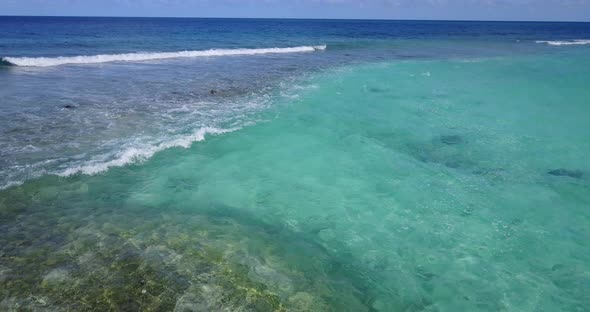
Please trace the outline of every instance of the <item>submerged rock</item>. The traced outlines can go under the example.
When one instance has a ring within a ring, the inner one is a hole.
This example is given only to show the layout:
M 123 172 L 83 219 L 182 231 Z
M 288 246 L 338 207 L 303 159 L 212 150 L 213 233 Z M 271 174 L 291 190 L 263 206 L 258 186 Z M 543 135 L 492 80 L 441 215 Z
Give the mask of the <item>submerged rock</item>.
M 466 208 L 462 210 L 460 215 L 463 217 L 468 217 L 472 215 L 474 211 L 474 209 L 470 207 Z
M 461 136 L 457 135 L 443 135 L 440 137 L 440 141 L 445 144 L 450 145 L 455 145 L 463 143 L 463 139 Z
M 562 269 L 566 267 L 562 264 L 556 264 L 552 266 L 551 270 L 553 271 L 557 271 Z
M 381 93 L 385 92 L 385 90 L 380 88 L 372 87 L 374 88 L 369 88 L 369 91 L 373 93 Z
M 438 277 L 438 275 L 428 271 L 422 268 L 418 268 L 416 271 L 416 276 L 424 281 L 429 281 L 436 277 Z
M 504 168 L 496 167 L 494 168 L 486 168 L 478 169 L 473 171 L 473 174 L 482 175 L 499 175 L 503 174 L 506 170 Z
M 565 169 L 559 168 L 561 169 L 550 170 L 552 171 L 547 172 L 547 174 L 555 176 L 565 176 L 573 178 L 578 178 L 576 179 L 582 178 L 583 174 L 584 173 L 580 170 L 571 170 Z

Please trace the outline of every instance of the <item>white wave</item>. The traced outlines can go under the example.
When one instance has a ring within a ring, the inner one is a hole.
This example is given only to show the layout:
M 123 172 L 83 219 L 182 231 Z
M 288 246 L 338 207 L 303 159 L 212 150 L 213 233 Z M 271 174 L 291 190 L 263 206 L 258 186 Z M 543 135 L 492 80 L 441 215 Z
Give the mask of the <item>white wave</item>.
M 65 177 L 77 174 L 81 174 L 94 175 L 106 171 L 110 168 L 115 167 L 121 167 L 131 163 L 144 161 L 150 158 L 158 152 L 166 149 L 175 147 L 188 148 L 195 142 L 204 141 L 206 135 L 216 135 L 235 131 L 241 128 L 222 129 L 211 127 L 203 127 L 193 133 L 193 134 L 155 145 L 146 145 L 138 147 L 130 147 L 117 154 L 114 159 L 107 161 L 96 161 L 88 162 L 80 166 L 72 167 L 61 172 L 55 173 L 59 176 Z
M 590 44 L 590 39 L 578 39 L 574 40 L 556 41 L 536 41 L 536 43 L 543 43 L 554 46 L 569 45 L 583 45 Z
M 0 185 L 0 190 L 2 190 L 18 186 L 22 185 L 25 182 L 21 181 L 9 181 L 3 185 Z
M 210 127 L 203 127 L 191 134 L 158 144 L 152 145 L 145 144 L 126 148 L 122 151 L 114 155 L 111 160 L 105 160 L 108 156 L 103 155 L 93 160 L 87 161 L 78 165 L 73 165 L 61 171 L 48 171 L 44 169 L 36 169 L 32 175 L 23 180 L 7 180 L 4 184 L 0 184 L 0 191 L 6 189 L 22 185 L 28 180 L 38 178 L 45 175 L 50 175 L 66 177 L 78 174 L 93 175 L 104 172 L 114 167 L 121 167 L 133 163 L 141 162 L 147 160 L 157 153 L 164 150 L 175 147 L 188 148 L 195 142 L 204 141 L 207 135 L 217 135 L 235 131 L 241 129 L 240 127 L 225 129 Z M 48 160 L 35 164 L 25 166 L 27 167 L 37 167 L 42 164 L 56 160 Z
M 305 46 L 282 48 L 239 49 L 216 49 L 196 51 L 162 52 L 149 53 L 147 52 L 122 54 L 109 54 L 89 56 L 80 56 L 40 57 L 3 57 L 1 60 L 17 66 L 42 67 L 47 67 L 68 64 L 86 64 L 125 61 L 129 62 L 166 59 L 223 56 L 249 55 L 311 52 L 326 49 L 326 45 L 318 46 Z

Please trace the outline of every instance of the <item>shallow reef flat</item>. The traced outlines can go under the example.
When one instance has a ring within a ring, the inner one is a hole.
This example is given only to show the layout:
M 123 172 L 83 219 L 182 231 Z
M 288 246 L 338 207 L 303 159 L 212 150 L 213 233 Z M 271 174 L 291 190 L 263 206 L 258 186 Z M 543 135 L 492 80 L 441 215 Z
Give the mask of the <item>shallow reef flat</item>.
M 203 113 L 203 119 L 233 114 L 218 128 L 196 133 L 204 124 L 179 125 L 186 140 L 177 141 L 176 132 L 158 131 L 159 135 L 172 137 L 155 147 L 114 149 L 115 159 L 98 157 L 66 177 L 41 173 L 21 184 L 0 191 L 0 311 L 355 311 L 378 312 L 401 311 L 586 311 L 590 304 L 588 294 L 590 254 L 590 181 L 588 107 L 590 54 L 558 51 L 553 53 L 482 58 L 466 62 L 461 59 L 400 60 L 347 65 L 301 78 L 293 88 L 268 90 L 264 103 L 253 110 L 228 105 L 241 96 L 215 86 L 216 94 L 207 94 L 212 87 L 202 85 L 206 97 L 225 99 L 207 106 L 212 111 L 186 109 L 167 116 L 168 122 L 176 124 L 175 114 Z M 148 114 L 148 119 L 134 119 L 144 128 L 159 115 Z M 64 109 L 57 113 L 82 114 L 84 108 Z M 75 168 L 66 161 L 52 165 L 61 169 Z M 42 170 L 31 165 L 26 170 Z
M 216 207 L 215 213 L 132 211 L 109 208 L 107 203 L 96 209 L 81 209 L 59 204 L 69 197 L 76 197 L 88 191 L 85 183 L 76 183 L 63 190 L 54 186 L 13 189 L 1 195 L 2 218 L 0 244 L 0 293 L 3 298 L 0 305 L 3 310 L 65 311 L 311 311 L 368 310 L 365 294 L 351 280 L 350 269 L 346 269 L 321 246 L 285 228 L 278 228 L 255 221 L 228 207 Z M 17 202 L 25 206 L 6 209 L 9 204 Z

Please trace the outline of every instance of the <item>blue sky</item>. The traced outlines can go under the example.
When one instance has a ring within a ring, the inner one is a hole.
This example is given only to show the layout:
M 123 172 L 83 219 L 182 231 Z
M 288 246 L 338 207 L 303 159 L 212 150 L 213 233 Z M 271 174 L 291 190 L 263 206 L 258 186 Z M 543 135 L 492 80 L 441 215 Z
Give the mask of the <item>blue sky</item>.
M 543 20 L 590 21 L 590 0 L 0 0 L 0 15 L 67 15 L 90 16 L 154 16 L 209 17 L 281 17 L 304 18 L 368 18 L 391 19 L 436 19 L 501 20 Z

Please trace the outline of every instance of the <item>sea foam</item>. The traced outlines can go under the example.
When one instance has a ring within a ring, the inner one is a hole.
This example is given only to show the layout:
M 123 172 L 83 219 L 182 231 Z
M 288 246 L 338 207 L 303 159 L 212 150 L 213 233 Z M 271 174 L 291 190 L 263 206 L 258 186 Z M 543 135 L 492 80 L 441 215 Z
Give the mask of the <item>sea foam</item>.
M 188 136 L 181 137 L 155 145 L 149 145 L 129 147 L 118 153 L 112 160 L 104 161 L 91 161 L 79 166 L 71 167 L 55 174 L 65 177 L 77 174 L 94 175 L 106 171 L 110 168 L 115 167 L 121 167 L 132 163 L 144 161 L 150 158 L 158 152 L 174 147 L 189 148 L 195 142 L 204 141 L 206 135 L 216 135 L 235 131 L 241 128 L 236 128 L 224 129 L 212 127 L 203 127 Z
M 49 57 L 4 57 L 0 59 L 0 62 L 18 66 L 41 67 L 47 67 L 68 64 L 87 64 L 125 61 L 129 62 L 181 58 L 207 57 L 224 56 L 248 55 L 267 54 L 296 53 L 320 51 L 326 49 L 327 45 L 321 45 L 317 46 L 305 46 L 282 48 L 239 49 L 215 49 L 195 51 L 163 52 L 147 52 L 120 54 L 108 54 L 89 56 L 71 56 Z
M 147 144 L 125 147 L 120 151 L 105 159 L 105 155 L 99 156 L 93 160 L 86 161 L 80 164 L 74 165 L 59 171 L 38 170 L 34 175 L 28 178 L 37 178 L 44 175 L 52 175 L 64 177 L 80 174 L 89 175 L 93 175 L 105 172 L 111 168 L 124 166 L 130 164 L 146 161 L 157 153 L 164 150 L 177 147 L 182 148 L 189 148 L 193 143 L 205 140 L 207 135 L 218 135 L 235 131 L 242 129 L 238 127 L 226 129 L 213 127 L 202 127 L 191 134 L 179 137 L 157 144 L 151 145 Z M 27 179 L 19 181 L 12 180 L 0 185 L 0 190 L 2 190 L 22 185 Z
M 536 43 L 542 43 L 554 46 L 571 45 L 583 45 L 590 44 L 590 39 L 577 39 L 573 40 L 553 41 L 536 41 Z

